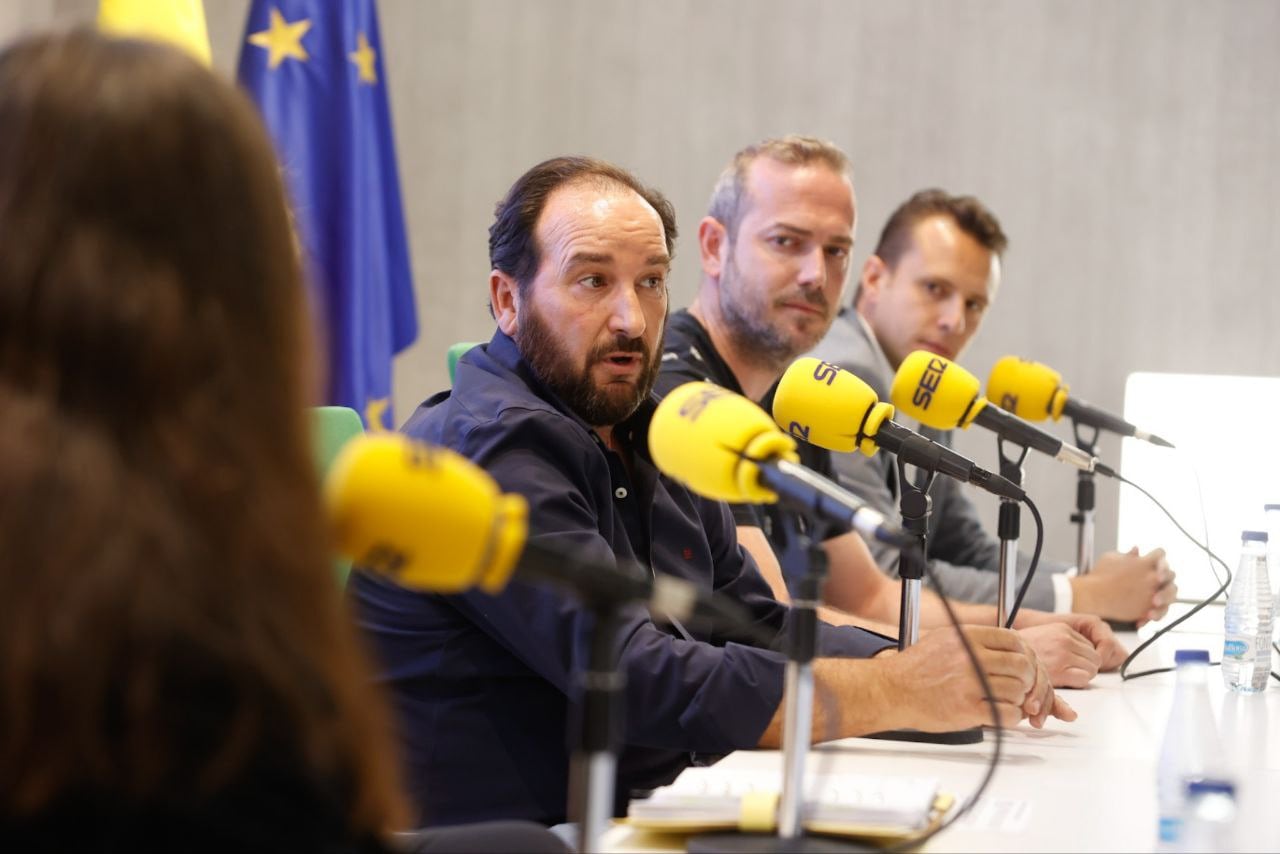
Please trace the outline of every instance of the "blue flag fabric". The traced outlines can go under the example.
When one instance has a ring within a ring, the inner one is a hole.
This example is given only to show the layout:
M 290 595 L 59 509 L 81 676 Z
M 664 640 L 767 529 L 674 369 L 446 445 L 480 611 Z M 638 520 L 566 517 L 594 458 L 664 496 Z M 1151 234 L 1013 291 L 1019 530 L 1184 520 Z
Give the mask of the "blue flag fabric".
M 417 320 L 376 10 L 372 0 L 252 0 L 239 60 L 238 78 L 257 103 L 276 144 L 291 197 L 329 361 L 327 403 L 348 406 L 360 413 L 370 429 L 391 428 L 391 358 L 417 336 Z

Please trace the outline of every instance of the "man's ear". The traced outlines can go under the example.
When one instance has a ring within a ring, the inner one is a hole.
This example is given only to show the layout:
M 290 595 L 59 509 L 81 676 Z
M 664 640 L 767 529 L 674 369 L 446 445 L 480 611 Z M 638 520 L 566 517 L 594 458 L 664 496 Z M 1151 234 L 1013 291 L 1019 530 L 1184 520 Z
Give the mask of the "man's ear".
M 856 300 L 856 307 L 860 309 L 872 307 L 878 300 L 891 272 L 886 264 L 879 256 L 872 254 L 866 260 L 862 269 Z
M 490 292 L 490 303 L 498 328 L 506 335 L 514 337 L 518 326 L 518 314 L 520 306 L 520 297 L 518 285 L 514 278 L 497 269 L 493 269 L 490 274 L 489 284 Z
M 727 259 L 726 254 L 730 249 L 727 231 L 724 225 L 714 218 L 707 215 L 700 222 L 698 228 L 698 238 L 702 271 L 705 276 L 719 279 Z

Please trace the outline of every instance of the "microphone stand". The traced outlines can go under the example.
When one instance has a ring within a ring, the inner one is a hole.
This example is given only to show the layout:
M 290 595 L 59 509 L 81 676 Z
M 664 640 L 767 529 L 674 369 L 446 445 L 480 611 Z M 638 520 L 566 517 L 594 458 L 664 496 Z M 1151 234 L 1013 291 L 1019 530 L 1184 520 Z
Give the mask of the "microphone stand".
M 785 676 L 782 790 L 778 810 L 778 839 L 796 841 L 803 834 L 804 764 L 811 745 L 814 688 L 813 661 L 816 654 L 818 625 L 817 612 L 822 586 L 828 572 L 828 558 L 821 544 L 823 528 L 818 528 L 807 539 L 808 571 L 799 582 L 792 604 L 792 621 L 787 640 L 787 661 Z
M 1096 477 L 1093 471 L 1080 470 L 1077 475 L 1076 512 L 1071 515 L 1070 520 L 1077 525 L 1077 566 L 1079 575 L 1087 574 L 1092 567 L 1095 555 L 1095 503 Z M 1101 430 L 1095 427 L 1090 435 L 1086 436 L 1084 428 L 1089 426 L 1073 419 L 1073 430 L 1076 446 L 1091 456 L 1096 456 L 1095 449 Z M 1136 631 L 1137 622 L 1107 619 L 1108 624 L 1116 631 Z
M 937 472 L 932 469 L 918 466 L 919 484 L 907 478 L 903 457 L 898 455 L 896 461 L 900 489 L 899 506 L 904 530 L 914 538 L 913 547 L 901 549 L 899 560 L 899 574 L 902 584 L 900 609 L 899 650 L 904 651 L 919 640 L 919 620 L 921 587 L 927 559 L 927 533 L 932 501 L 928 493 Z M 968 729 L 945 732 L 925 732 L 911 729 L 895 730 L 872 734 L 867 737 L 922 743 L 951 744 L 970 744 L 982 742 L 984 738 L 981 726 Z
M 1077 563 L 1078 573 L 1082 575 L 1089 573 L 1093 563 L 1095 554 L 1095 475 L 1093 471 L 1079 470 L 1078 475 L 1076 497 L 1076 511 L 1069 519 L 1077 525 Z M 1086 439 L 1083 429 L 1086 425 L 1073 419 L 1073 430 L 1076 446 L 1091 456 L 1096 456 L 1095 447 L 1100 431 L 1095 427 L 1091 435 Z
M 625 686 L 625 675 L 618 669 L 617 634 L 621 624 L 617 603 L 594 597 L 587 602 L 595 617 L 587 670 L 583 675 L 583 713 L 579 747 L 572 758 L 571 811 L 579 820 L 578 850 L 582 852 L 598 851 L 614 811 L 614 792 L 616 777 L 616 757 L 613 748 L 618 741 L 622 692 Z
M 1002 497 L 998 517 L 998 533 L 1001 543 L 1000 552 L 997 606 L 999 626 L 1004 627 L 1008 622 L 1010 612 L 1017 595 L 1018 542 L 1020 535 L 1020 502 Z M 1001 476 L 1018 486 L 1022 486 L 1023 476 L 1022 465 L 1028 453 L 1028 447 L 1009 441 L 1010 448 L 1019 448 L 1021 452 L 1015 456 L 1006 454 L 1004 437 L 996 436 Z
M 899 626 L 899 651 L 904 651 L 919 640 L 920 592 L 925 569 L 928 526 L 932 500 L 928 493 L 936 473 L 927 469 L 918 469 L 922 476 L 918 485 L 907 478 L 902 457 L 898 456 L 896 460 L 900 490 L 899 504 L 904 530 L 914 538 L 914 548 L 902 549 L 899 558 L 899 574 L 902 582 Z
M 782 787 L 777 810 L 777 835 L 718 833 L 689 839 L 689 852 L 732 852 L 736 854 L 774 854 L 780 852 L 841 852 L 878 850 L 852 841 L 804 835 L 805 762 L 811 747 L 814 691 L 813 661 L 816 656 L 818 626 L 817 607 L 821 600 L 821 590 L 827 575 L 829 562 L 822 543 L 825 539 L 826 526 L 816 525 L 811 533 L 799 533 L 804 540 L 807 568 L 796 586 L 791 605 L 792 615 L 786 642 L 787 661 L 784 680 L 783 761 Z

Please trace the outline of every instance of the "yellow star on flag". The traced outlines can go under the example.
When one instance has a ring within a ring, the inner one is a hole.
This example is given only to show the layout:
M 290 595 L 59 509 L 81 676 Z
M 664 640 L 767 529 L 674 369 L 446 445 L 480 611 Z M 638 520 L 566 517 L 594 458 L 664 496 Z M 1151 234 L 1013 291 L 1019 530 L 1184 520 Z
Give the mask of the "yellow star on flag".
M 366 422 L 370 431 L 382 431 L 387 429 L 385 423 L 385 414 L 389 406 L 389 398 L 367 399 L 364 413 Z
M 274 70 L 288 57 L 305 62 L 309 57 L 300 41 L 311 27 L 310 19 L 304 19 L 291 23 L 286 21 L 278 9 L 272 8 L 270 12 L 270 29 L 250 34 L 248 39 L 249 43 L 269 50 L 269 69 Z
M 357 50 L 349 54 L 349 60 L 359 68 L 358 77 L 360 82 L 372 85 L 377 84 L 376 63 L 377 53 L 370 45 L 364 33 L 357 33 Z

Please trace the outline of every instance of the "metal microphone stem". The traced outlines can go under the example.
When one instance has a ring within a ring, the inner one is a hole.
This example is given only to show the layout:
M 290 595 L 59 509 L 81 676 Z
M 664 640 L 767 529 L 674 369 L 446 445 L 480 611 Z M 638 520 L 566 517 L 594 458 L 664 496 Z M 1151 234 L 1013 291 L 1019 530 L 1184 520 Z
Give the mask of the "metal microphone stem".
M 780 839 L 795 840 L 803 834 L 804 783 L 804 766 L 811 745 L 814 686 L 813 661 L 816 653 L 818 620 L 816 611 L 823 582 L 827 574 L 828 560 L 819 538 L 815 535 L 808 544 L 809 570 L 799 583 L 792 605 L 792 618 L 788 640 L 788 660 L 785 673 L 785 693 L 783 747 L 783 780 L 778 812 L 778 834 Z
M 902 549 L 899 558 L 899 572 L 902 582 L 899 627 L 899 651 L 904 650 L 917 642 L 919 635 L 921 586 L 925 568 L 928 521 L 931 509 L 931 498 L 926 490 L 922 490 L 907 482 L 900 472 L 901 492 L 899 501 L 904 530 L 915 538 L 914 548 Z
M 1011 499 L 1001 498 L 998 520 L 998 532 L 1000 540 L 999 575 L 997 602 L 998 625 L 1003 627 L 1008 625 L 1010 614 L 1017 595 L 1018 542 L 1020 537 L 1020 503 Z M 1006 456 L 1003 438 L 997 438 L 1000 461 L 1000 475 L 1020 487 L 1024 476 L 1022 465 L 1028 451 L 1027 447 L 1009 443 L 1021 451 L 1016 457 Z
M 914 543 L 901 551 L 899 559 L 899 573 L 902 585 L 898 649 L 904 651 L 917 642 L 919 637 L 921 585 L 926 566 L 928 522 L 931 506 L 931 498 L 928 493 L 936 472 L 920 468 L 921 482 L 917 483 L 908 478 L 903 458 L 897 457 L 896 464 L 900 488 L 899 505 L 905 531 L 915 539 Z M 871 738 L 915 742 L 953 744 L 969 744 L 983 741 L 982 727 L 974 727 L 966 730 L 943 732 L 927 732 L 905 729 L 870 734 Z
M 580 823 L 578 849 L 583 852 L 600 850 L 601 841 L 613 815 L 616 762 L 614 747 L 618 740 L 620 701 L 625 685 L 624 676 L 617 666 L 617 634 L 621 623 L 614 603 L 592 602 L 596 620 L 592 633 L 588 670 L 583 675 L 583 711 L 580 745 L 573 762 L 573 804 Z
M 1078 474 L 1076 497 L 1076 511 L 1070 518 L 1077 526 L 1077 563 L 1078 573 L 1082 575 L 1089 572 L 1094 561 L 1095 551 L 1095 519 L 1096 481 L 1094 472 L 1081 470 Z M 1077 446 L 1090 455 L 1095 455 L 1095 445 L 1100 431 L 1095 427 L 1091 437 L 1085 438 L 1082 429 L 1083 425 L 1078 421 L 1072 421 Z

